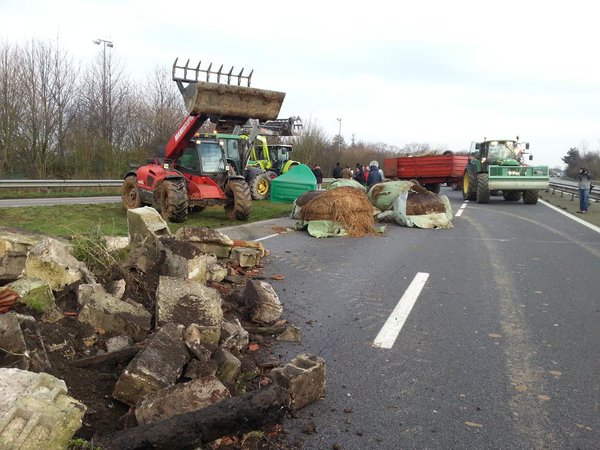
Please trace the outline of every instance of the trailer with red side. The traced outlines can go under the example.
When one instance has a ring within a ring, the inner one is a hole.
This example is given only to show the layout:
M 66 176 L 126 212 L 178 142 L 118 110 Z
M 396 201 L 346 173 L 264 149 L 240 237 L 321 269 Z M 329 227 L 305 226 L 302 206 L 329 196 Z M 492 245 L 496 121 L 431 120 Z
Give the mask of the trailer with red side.
M 409 180 L 415 180 L 432 192 L 439 193 L 441 184 L 446 183 L 452 186 L 454 190 L 458 190 L 462 189 L 463 178 L 464 170 L 468 163 L 468 155 L 457 155 L 447 154 L 445 155 L 419 156 L 407 156 L 388 158 L 384 158 L 384 171 L 386 178 L 392 179 Z

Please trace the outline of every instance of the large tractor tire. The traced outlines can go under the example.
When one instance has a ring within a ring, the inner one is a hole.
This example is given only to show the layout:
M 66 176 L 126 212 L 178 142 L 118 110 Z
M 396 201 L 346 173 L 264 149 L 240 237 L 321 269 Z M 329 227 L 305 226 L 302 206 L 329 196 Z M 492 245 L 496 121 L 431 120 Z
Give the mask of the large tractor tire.
M 536 204 L 538 201 L 538 191 L 536 190 L 527 190 L 523 191 L 523 202 L 526 204 Z
M 123 183 L 121 193 L 122 203 L 126 210 L 137 208 L 142 206 L 142 202 L 139 193 L 137 185 L 137 176 L 131 175 L 126 177 Z
M 165 180 L 160 188 L 160 205 L 161 215 L 165 221 L 178 222 L 183 222 L 187 219 L 188 213 L 188 204 L 187 189 L 185 179 L 175 179 L 173 180 Z
M 503 191 L 503 196 L 505 201 L 519 201 L 521 198 L 521 192 L 519 191 Z
M 486 173 L 477 174 L 477 193 L 476 195 L 478 203 L 489 203 L 490 194 L 489 185 L 489 175 Z
M 247 183 L 243 180 L 239 180 L 230 180 L 227 185 L 225 192 L 227 196 L 227 200 L 225 206 L 225 212 L 229 218 L 243 221 L 248 219 L 250 214 L 252 202 L 250 190 Z
M 252 179 L 250 187 L 250 191 L 252 199 L 259 200 L 263 200 L 269 197 L 271 189 L 271 178 L 267 172 L 263 172 L 258 174 Z
M 465 170 L 463 176 L 463 200 L 475 200 L 477 193 L 477 183 L 476 174 L 475 174 L 468 170 Z

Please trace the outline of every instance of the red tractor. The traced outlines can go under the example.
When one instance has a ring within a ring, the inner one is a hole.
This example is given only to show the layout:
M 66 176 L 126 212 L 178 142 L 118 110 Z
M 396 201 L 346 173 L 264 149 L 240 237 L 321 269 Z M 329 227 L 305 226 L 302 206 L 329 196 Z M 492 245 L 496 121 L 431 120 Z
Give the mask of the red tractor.
M 200 211 L 210 205 L 223 204 L 229 219 L 247 220 L 251 210 L 251 197 L 249 187 L 242 175 L 236 175 L 228 163 L 227 156 L 216 136 L 200 135 L 196 133 L 208 119 L 220 133 L 227 133 L 246 125 L 249 121 L 267 124 L 277 118 L 286 93 L 251 88 L 250 83 L 253 71 L 247 76 L 243 75 L 244 69 L 233 75 L 233 67 L 227 72 L 211 70 L 212 64 L 206 69 L 200 69 L 200 63 L 195 67 L 189 67 L 189 59 L 184 66 L 177 66 L 177 59 L 173 66 L 173 79 L 177 84 L 189 113 L 165 147 L 164 153 L 146 165 L 130 171 L 125 175 L 122 190 L 122 202 L 126 209 L 148 205 L 160 210 L 163 218 L 175 222 L 185 222 L 189 211 Z M 242 164 L 247 165 L 249 152 L 244 141 L 240 140 Z M 205 75 L 206 81 L 198 80 L 201 74 Z M 216 83 L 209 80 L 216 75 Z M 175 76 L 182 71 L 183 76 Z M 242 81 L 248 86 L 241 86 Z

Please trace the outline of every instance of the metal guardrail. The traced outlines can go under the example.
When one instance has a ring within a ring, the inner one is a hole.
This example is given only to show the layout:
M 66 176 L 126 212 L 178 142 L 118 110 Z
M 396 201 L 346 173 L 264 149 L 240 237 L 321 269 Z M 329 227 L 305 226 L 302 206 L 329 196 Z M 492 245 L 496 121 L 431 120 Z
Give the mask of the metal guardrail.
M 119 187 L 123 185 L 123 180 L 0 180 L 0 189 L 5 188 L 15 189 L 28 188 L 40 188 L 40 189 L 52 187 Z
M 551 192 L 553 194 L 559 193 L 562 198 L 566 195 L 570 196 L 571 201 L 576 197 L 579 198 L 579 190 L 576 185 L 564 183 L 550 182 L 549 187 L 547 191 Z M 593 201 L 597 203 L 600 202 L 600 187 L 595 186 L 590 193 L 590 201 Z

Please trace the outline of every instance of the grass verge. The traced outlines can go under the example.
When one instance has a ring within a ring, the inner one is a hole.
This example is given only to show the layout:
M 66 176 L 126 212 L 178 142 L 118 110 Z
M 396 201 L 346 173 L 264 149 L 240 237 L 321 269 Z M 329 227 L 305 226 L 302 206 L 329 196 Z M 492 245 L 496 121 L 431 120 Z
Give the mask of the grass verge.
M 127 236 L 128 232 L 127 227 L 126 213 L 120 203 L 92 205 L 66 205 L 0 208 L 0 226 L 25 229 L 53 236 L 69 237 L 75 235 L 88 234 L 95 230 L 105 235 L 120 236 Z M 191 213 L 185 223 L 169 223 L 169 227 L 172 232 L 176 232 L 181 226 L 201 226 L 211 228 L 217 228 L 239 224 L 246 223 L 228 219 L 222 206 L 209 207 L 199 213 Z M 253 222 L 287 216 L 291 210 L 291 204 L 273 203 L 267 200 L 253 202 L 253 207 L 248 222 Z

